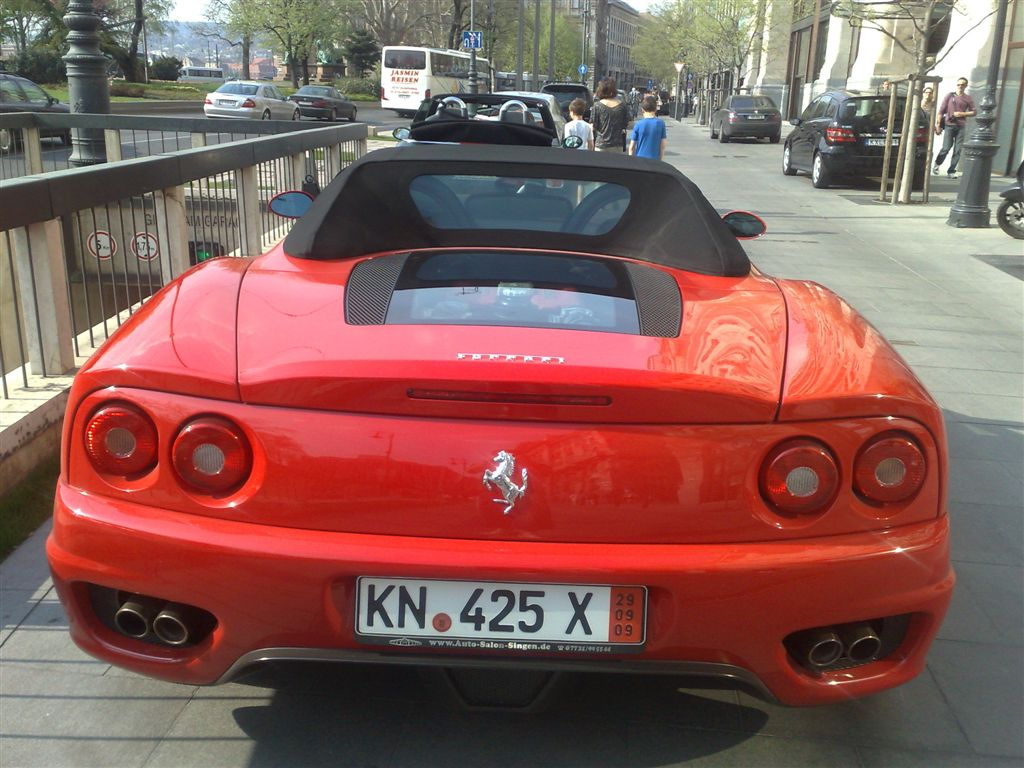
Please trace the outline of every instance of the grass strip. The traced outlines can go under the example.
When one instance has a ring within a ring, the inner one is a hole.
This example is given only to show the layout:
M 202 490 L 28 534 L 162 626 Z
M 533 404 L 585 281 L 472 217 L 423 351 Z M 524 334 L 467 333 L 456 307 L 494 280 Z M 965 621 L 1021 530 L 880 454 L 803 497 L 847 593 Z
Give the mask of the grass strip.
M 52 514 L 55 489 L 59 472 L 59 458 L 54 456 L 36 468 L 24 479 L 0 497 L 0 560 L 4 559 L 20 544 L 27 538 Z

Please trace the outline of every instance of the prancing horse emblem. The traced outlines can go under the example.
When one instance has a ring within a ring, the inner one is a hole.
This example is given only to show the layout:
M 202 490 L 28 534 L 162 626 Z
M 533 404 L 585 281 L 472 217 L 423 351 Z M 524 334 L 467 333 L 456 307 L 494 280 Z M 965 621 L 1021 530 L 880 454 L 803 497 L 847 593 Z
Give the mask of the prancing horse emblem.
M 503 514 L 507 515 L 518 500 L 524 496 L 527 489 L 528 477 L 527 471 L 524 467 L 521 471 L 522 486 L 517 486 L 512 480 L 515 470 L 515 457 L 502 449 L 492 460 L 498 464 L 493 470 L 485 470 L 483 477 L 483 483 L 486 488 L 491 489 L 492 485 L 498 489 L 503 498 L 492 501 L 506 505 Z

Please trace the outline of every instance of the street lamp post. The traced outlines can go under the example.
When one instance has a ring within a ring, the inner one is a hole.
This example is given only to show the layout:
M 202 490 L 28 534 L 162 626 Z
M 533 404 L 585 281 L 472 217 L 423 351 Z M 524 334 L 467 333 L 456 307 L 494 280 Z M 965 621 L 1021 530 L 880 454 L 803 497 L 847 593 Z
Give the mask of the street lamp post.
M 991 211 L 988 206 L 992 160 L 1000 146 L 995 141 L 996 97 L 1007 11 L 1008 0 L 999 0 L 994 29 L 985 95 L 982 100 L 974 129 L 963 147 L 965 158 L 963 175 L 958 190 L 957 200 L 951 208 L 947 224 L 960 228 L 989 228 Z
M 66 64 L 68 80 L 70 109 L 74 113 L 110 114 L 110 99 L 106 75 L 107 57 L 100 52 L 98 31 L 102 22 L 94 10 L 91 0 L 71 0 L 63 20 L 70 31 L 68 37 L 69 50 L 63 58 Z M 85 166 L 107 162 L 103 129 L 83 129 L 72 129 L 73 150 L 69 160 L 72 166 Z
M 675 91 L 675 112 L 674 117 L 677 121 L 681 120 L 680 110 L 681 100 L 680 96 L 681 84 L 681 75 L 682 71 L 685 66 L 685 62 L 675 62 L 674 65 L 677 72 L 677 81 Z
M 470 49 L 469 93 L 476 94 L 479 92 L 478 87 L 478 79 L 475 40 Z M 470 31 L 475 32 L 475 18 L 474 14 L 475 8 L 475 1 L 471 0 L 470 5 Z

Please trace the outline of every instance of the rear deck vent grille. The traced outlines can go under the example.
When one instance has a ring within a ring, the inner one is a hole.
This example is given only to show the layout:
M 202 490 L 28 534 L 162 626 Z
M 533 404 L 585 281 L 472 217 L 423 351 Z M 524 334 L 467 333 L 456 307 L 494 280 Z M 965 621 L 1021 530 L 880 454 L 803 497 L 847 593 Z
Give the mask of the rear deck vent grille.
M 345 299 L 345 314 L 347 323 L 353 325 L 384 325 L 390 300 L 408 254 L 398 254 L 375 258 L 359 263 L 352 271 L 347 287 Z
M 674 278 L 669 274 L 658 269 L 631 263 L 626 265 L 627 272 L 632 283 L 638 309 L 641 335 L 666 338 L 678 336 L 680 331 L 682 306 L 679 288 Z

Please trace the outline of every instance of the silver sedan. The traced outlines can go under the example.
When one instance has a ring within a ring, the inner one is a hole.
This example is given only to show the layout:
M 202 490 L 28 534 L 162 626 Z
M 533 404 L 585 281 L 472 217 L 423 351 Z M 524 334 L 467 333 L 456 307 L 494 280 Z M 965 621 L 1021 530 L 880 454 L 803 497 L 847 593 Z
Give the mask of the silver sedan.
M 295 120 L 300 119 L 300 110 L 296 104 L 287 100 L 275 86 L 257 81 L 232 81 L 224 84 L 207 96 L 204 102 L 204 112 L 207 117 L 232 118 Z

